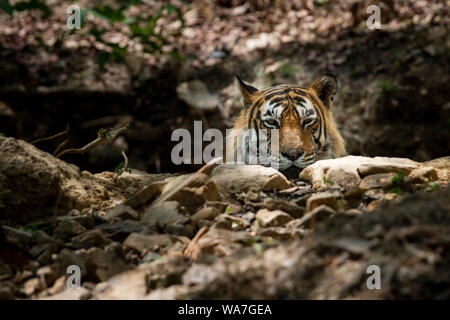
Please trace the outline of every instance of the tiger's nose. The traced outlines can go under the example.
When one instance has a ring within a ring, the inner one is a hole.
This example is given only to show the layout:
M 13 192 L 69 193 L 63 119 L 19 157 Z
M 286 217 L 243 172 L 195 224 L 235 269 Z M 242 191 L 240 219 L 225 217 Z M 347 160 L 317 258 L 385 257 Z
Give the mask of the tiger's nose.
M 288 159 L 292 161 L 294 161 L 296 160 L 304 154 L 304 151 L 292 149 L 290 150 L 289 150 L 281 152 L 282 155 Z

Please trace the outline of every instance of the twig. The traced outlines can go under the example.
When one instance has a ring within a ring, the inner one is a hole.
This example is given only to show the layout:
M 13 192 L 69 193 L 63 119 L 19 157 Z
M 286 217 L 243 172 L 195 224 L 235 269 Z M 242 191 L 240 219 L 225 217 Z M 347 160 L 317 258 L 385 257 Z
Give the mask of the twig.
M 128 166 L 128 159 L 124 151 L 121 152 L 121 153 L 124 159 L 124 164 L 120 171 L 117 174 L 113 180 L 114 183 L 120 175 L 126 170 L 127 170 Z
M 115 137 L 129 130 L 129 125 L 126 126 L 115 130 L 111 128 L 111 131 L 106 133 L 99 133 L 99 137 L 81 148 L 76 149 L 74 148 L 67 149 L 63 151 L 56 155 L 57 159 L 64 155 L 69 154 L 83 154 L 92 150 L 100 146 L 110 142 L 114 140 Z
M 70 129 L 69 123 L 66 124 L 66 129 L 63 131 L 52 136 L 41 138 L 35 140 L 31 142 L 31 144 L 35 144 L 39 142 L 51 140 L 58 138 L 68 133 Z
M 53 156 L 54 156 L 59 153 L 60 150 L 66 146 L 69 142 L 69 140 L 66 140 L 64 141 L 60 144 L 59 144 L 53 154 Z

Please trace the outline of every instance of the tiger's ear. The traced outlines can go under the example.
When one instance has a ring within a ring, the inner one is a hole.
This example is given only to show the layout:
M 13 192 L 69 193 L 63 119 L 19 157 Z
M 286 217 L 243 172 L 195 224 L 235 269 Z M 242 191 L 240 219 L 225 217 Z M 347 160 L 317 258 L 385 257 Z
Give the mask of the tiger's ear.
M 258 95 L 259 91 L 254 87 L 248 84 L 241 80 L 241 78 L 237 75 L 236 74 L 236 79 L 242 96 L 244 100 L 244 107 L 248 108 L 247 107 L 251 106 L 254 100 Z
M 331 108 L 332 101 L 337 91 L 338 87 L 338 82 L 336 77 L 332 74 L 325 74 L 318 78 L 311 84 L 310 88 L 314 90 L 319 98 L 327 108 Z

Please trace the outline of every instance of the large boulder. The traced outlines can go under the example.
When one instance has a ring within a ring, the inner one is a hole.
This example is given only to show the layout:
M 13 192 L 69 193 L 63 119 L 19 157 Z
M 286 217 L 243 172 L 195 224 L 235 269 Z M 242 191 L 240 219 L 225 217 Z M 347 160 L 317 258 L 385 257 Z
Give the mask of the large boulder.
M 251 189 L 255 191 L 261 191 L 283 190 L 290 187 L 290 183 L 283 174 L 271 167 L 265 167 L 258 165 L 230 164 L 222 164 L 213 170 L 211 176 L 211 180 L 216 184 L 220 191 L 225 193 L 230 192 L 238 192 L 247 191 Z
M 360 156 L 348 156 L 336 159 L 320 160 L 303 170 L 300 174 L 300 179 L 306 180 L 312 184 L 314 188 L 321 189 L 329 188 L 330 184 L 335 184 L 340 186 L 347 190 L 352 188 L 360 184 L 362 178 L 369 175 L 383 173 L 397 173 L 402 170 L 407 176 L 412 170 L 419 168 L 422 164 L 408 159 L 400 158 L 377 157 L 373 158 Z

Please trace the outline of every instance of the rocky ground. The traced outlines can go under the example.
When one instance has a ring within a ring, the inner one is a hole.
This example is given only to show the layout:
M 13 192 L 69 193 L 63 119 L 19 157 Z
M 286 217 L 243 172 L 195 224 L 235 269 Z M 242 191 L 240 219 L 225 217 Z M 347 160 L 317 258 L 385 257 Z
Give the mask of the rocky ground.
M 349 156 L 340 159 L 319 161 L 304 170 L 297 179 L 290 180 L 274 169 L 256 166 L 226 164 L 191 174 L 150 174 L 133 169 L 118 175 L 112 172 L 91 174 L 52 156 L 21 140 L 0 136 L 0 299 L 171 299 L 347 299 L 368 298 L 372 299 L 421 298 L 450 299 L 450 192 L 448 188 L 450 177 L 450 157 L 445 157 L 422 163 L 402 158 Z M 369 290 L 366 285 L 368 265 L 379 265 L 381 272 L 381 290 Z M 81 289 L 67 288 L 67 267 L 75 264 L 81 269 Z

